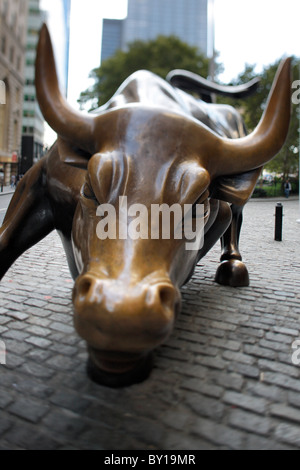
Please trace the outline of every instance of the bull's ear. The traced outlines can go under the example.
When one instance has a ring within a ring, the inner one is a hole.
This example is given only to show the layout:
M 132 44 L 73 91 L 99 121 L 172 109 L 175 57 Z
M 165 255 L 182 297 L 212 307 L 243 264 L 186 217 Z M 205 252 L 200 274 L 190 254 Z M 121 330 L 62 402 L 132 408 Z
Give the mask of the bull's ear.
M 74 167 L 82 169 L 87 169 L 88 163 L 91 156 L 90 154 L 73 145 L 69 142 L 58 136 L 58 148 L 60 159 L 62 162 Z
M 244 205 L 250 198 L 252 194 L 263 167 L 262 167 L 237 175 L 231 176 L 220 176 L 212 183 L 211 188 L 211 196 L 214 198 L 238 205 Z

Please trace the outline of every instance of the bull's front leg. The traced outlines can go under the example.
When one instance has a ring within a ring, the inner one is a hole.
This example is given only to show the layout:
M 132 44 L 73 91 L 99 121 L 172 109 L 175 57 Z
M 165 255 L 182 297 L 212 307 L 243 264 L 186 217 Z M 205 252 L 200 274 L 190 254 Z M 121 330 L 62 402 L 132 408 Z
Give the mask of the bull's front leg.
M 53 216 L 49 201 L 46 194 L 44 166 L 44 161 L 42 160 L 31 169 L 22 179 L 19 183 L 6 214 L 2 227 L 0 229 L 0 280 L 17 258 L 32 246 L 37 243 L 54 229 Z
M 231 208 L 232 214 L 232 222 L 227 230 L 221 238 L 222 255 L 221 256 L 221 263 L 217 271 L 215 279 L 219 284 L 232 286 L 233 287 L 244 287 L 249 285 L 249 276 L 247 268 L 242 261 L 242 257 L 239 250 L 239 240 L 243 217 L 242 213 L 243 209 L 243 206 L 239 206 L 232 204 Z

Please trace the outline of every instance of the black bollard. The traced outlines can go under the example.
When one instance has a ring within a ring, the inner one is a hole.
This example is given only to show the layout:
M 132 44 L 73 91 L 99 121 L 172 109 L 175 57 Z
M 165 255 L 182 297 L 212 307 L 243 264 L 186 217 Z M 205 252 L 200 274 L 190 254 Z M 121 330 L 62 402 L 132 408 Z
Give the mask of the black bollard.
M 276 205 L 275 212 L 275 241 L 282 241 L 282 231 L 283 211 L 283 207 L 281 203 L 277 203 Z

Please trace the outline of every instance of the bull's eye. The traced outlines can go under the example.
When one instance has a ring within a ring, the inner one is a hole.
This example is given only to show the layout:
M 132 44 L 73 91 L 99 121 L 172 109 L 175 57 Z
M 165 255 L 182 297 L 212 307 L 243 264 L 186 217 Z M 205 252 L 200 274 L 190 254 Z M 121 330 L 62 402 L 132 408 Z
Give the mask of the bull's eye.
M 97 201 L 97 199 L 94 192 L 89 184 L 86 182 L 83 187 L 82 190 L 82 194 L 86 199 L 93 200 Z

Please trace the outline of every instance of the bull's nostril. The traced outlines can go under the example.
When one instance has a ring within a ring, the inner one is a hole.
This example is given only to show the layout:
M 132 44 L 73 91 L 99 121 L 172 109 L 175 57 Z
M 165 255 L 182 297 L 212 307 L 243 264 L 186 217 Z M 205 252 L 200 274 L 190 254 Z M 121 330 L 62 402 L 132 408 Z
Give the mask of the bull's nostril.
M 175 293 L 173 288 L 168 286 L 163 286 L 159 288 L 159 297 L 161 305 L 165 308 L 173 309 L 174 308 L 175 298 Z
M 75 299 L 83 305 L 90 304 L 100 304 L 103 299 L 103 284 L 100 280 L 96 278 L 91 275 L 83 275 L 77 282 L 76 287 L 74 291 L 75 295 Z
M 78 290 L 79 295 L 85 297 L 87 296 L 90 290 L 92 284 L 91 280 L 85 278 L 81 280 Z

